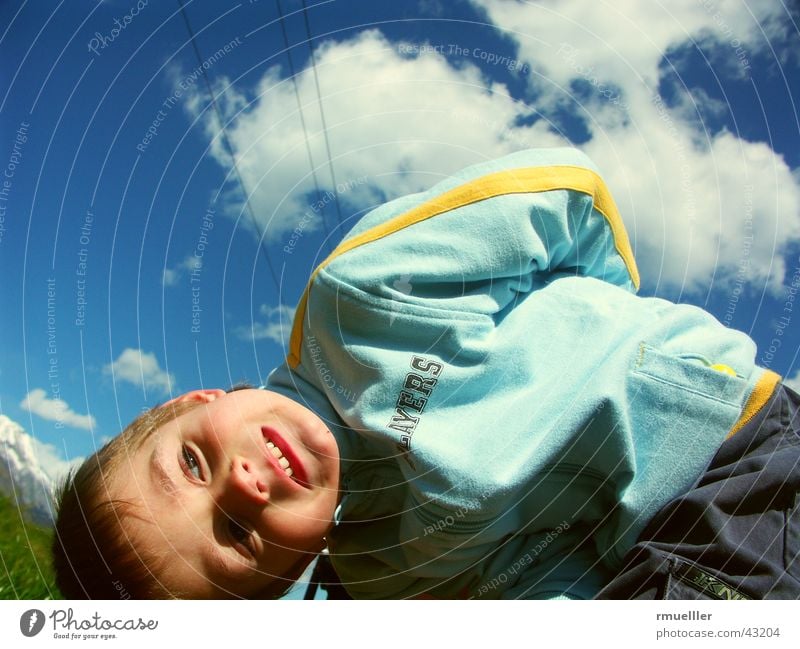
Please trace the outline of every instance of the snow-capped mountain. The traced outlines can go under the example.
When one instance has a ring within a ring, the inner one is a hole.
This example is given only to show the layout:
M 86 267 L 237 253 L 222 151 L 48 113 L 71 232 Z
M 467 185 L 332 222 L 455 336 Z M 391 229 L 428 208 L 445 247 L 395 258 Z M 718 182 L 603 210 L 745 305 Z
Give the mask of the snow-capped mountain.
M 0 492 L 9 497 L 25 510 L 32 521 L 40 524 L 51 525 L 53 520 L 53 507 L 52 502 L 54 486 L 53 481 L 42 468 L 36 449 L 38 443 L 18 424 L 4 415 L 0 415 Z

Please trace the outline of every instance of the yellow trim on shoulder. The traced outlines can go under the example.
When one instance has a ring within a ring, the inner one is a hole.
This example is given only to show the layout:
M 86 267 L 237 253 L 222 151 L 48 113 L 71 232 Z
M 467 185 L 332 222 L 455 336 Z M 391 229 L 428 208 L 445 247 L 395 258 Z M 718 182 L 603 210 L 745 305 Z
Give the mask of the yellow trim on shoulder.
M 770 370 L 765 370 L 751 393 L 739 419 L 725 438 L 728 439 L 734 435 L 757 414 L 768 401 L 774 392 L 778 384 L 781 380 L 781 376 Z
M 572 190 L 593 196 L 594 208 L 603 215 L 608 223 L 614 238 L 615 247 L 625 264 L 635 287 L 639 288 L 640 278 L 626 230 L 612 197 L 603 180 L 590 169 L 565 165 L 561 166 L 519 168 L 500 171 L 475 179 L 442 194 L 406 212 L 341 243 L 313 272 L 298 305 L 293 325 L 287 362 L 293 369 L 300 363 L 302 342 L 302 324 L 306 314 L 310 288 L 319 271 L 341 255 L 360 246 L 380 239 L 412 225 L 449 211 L 501 195 L 520 193 L 535 193 L 557 190 Z

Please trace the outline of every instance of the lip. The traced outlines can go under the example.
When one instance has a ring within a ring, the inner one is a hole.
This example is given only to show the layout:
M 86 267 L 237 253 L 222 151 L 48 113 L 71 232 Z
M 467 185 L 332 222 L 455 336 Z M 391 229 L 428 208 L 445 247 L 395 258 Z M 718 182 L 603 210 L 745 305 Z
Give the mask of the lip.
M 298 484 L 303 487 L 309 489 L 311 488 L 305 466 L 296 452 L 284 437 L 277 431 L 273 428 L 266 426 L 261 428 L 263 437 L 272 441 L 280 450 L 283 455 L 289 462 L 293 472 L 292 477 L 288 476 L 278 463 L 274 456 L 268 452 L 266 454 L 272 466 L 277 469 L 279 474 L 294 484 Z

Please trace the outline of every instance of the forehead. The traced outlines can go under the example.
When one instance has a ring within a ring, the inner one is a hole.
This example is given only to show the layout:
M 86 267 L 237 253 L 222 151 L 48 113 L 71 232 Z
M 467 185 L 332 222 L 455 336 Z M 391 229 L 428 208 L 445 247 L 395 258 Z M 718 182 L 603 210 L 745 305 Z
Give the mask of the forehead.
M 189 404 L 177 404 L 188 408 L 178 412 L 177 416 L 166 421 L 153 431 L 153 435 L 158 436 L 183 430 L 201 427 L 205 433 L 213 434 L 216 429 L 223 430 L 233 427 L 240 426 L 242 422 L 259 414 L 262 415 L 266 412 L 276 414 L 282 410 L 281 404 L 276 402 L 269 394 L 262 390 L 248 389 L 225 394 L 208 402 L 193 402 Z

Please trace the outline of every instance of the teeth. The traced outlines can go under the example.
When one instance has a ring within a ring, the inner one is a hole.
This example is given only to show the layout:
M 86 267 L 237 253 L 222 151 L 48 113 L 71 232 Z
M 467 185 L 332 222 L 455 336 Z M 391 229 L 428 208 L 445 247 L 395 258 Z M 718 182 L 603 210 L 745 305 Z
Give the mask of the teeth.
M 268 449 L 275 458 L 281 458 L 282 454 L 281 450 L 270 441 L 266 441 L 266 445 Z
M 270 452 L 278 461 L 279 466 L 291 477 L 293 475 L 293 471 L 288 460 L 283 455 L 280 449 L 271 441 L 267 440 L 266 442 L 266 446 Z

